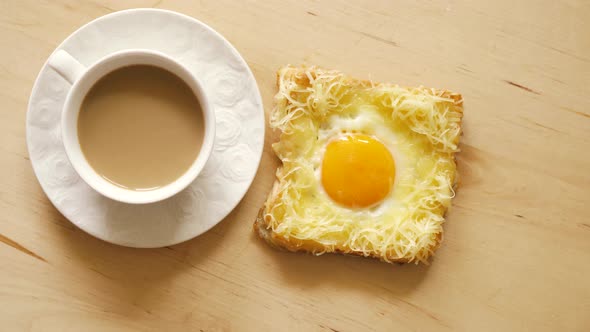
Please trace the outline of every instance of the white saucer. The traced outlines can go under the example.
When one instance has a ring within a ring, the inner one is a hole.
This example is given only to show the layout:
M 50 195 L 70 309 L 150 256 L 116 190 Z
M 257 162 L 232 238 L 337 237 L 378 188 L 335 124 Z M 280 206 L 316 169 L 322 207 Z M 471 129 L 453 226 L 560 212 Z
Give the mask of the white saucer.
M 196 19 L 170 11 L 150 9 L 133 9 L 107 15 L 90 22 L 70 35 L 57 49 L 64 49 L 86 66 L 113 52 L 129 48 L 140 48 L 160 51 L 182 63 L 194 73 L 202 82 L 215 110 L 217 126 L 217 132 L 214 150 L 203 172 L 188 189 L 167 200 L 158 203 L 142 205 L 130 205 L 113 201 L 100 195 L 81 180 L 68 161 L 60 136 L 60 117 L 69 84 L 45 64 L 38 75 L 29 102 L 26 124 L 27 144 L 34 171 L 43 189 L 56 208 L 75 225 L 94 236 L 112 243 L 134 247 L 159 247 L 171 245 L 196 237 L 220 222 L 240 201 L 253 181 L 262 155 L 264 139 L 264 111 L 255 78 L 244 60 L 228 41 L 209 27 Z

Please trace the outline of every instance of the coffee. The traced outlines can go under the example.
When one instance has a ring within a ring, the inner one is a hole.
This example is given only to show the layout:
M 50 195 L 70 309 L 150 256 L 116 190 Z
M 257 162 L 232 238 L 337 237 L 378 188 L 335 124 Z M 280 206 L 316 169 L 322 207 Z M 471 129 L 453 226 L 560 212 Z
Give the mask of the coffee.
M 89 164 L 99 175 L 118 186 L 135 190 L 150 190 L 164 186 L 172 182 L 186 172 L 198 156 L 203 141 L 204 131 L 203 114 L 198 100 L 189 86 L 177 76 L 161 68 L 148 65 L 133 65 L 115 70 L 106 75 L 94 84 L 87 94 L 81 106 L 78 121 L 78 136 L 81 149 Z

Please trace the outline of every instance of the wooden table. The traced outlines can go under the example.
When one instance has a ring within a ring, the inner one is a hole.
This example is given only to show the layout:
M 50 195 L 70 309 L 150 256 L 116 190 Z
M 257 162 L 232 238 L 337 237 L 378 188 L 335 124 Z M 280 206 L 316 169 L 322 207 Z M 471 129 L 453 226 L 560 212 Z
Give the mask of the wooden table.
M 126 1 L 0 0 L 0 271 L 0 331 L 483 331 L 590 331 L 590 60 L 590 3 L 586 1 L 275 1 Z M 363 259 L 338 256 L 314 257 L 273 251 L 252 234 L 251 225 L 272 184 L 277 161 L 269 146 L 277 137 L 268 133 L 262 162 L 253 186 L 235 211 L 211 231 L 191 241 L 167 248 L 143 250 L 120 247 L 102 242 L 76 228 L 53 207 L 38 185 L 30 164 L 25 143 L 25 118 L 28 97 L 39 69 L 56 46 L 81 24 L 110 12 L 133 7 L 155 7 L 175 10 L 198 18 L 226 36 L 244 56 L 258 80 L 267 113 L 271 109 L 276 70 L 280 65 L 307 63 L 341 70 L 361 78 L 447 88 L 463 93 L 465 101 L 464 137 L 458 162 L 463 181 L 445 225 L 445 241 L 430 266 L 391 265 Z

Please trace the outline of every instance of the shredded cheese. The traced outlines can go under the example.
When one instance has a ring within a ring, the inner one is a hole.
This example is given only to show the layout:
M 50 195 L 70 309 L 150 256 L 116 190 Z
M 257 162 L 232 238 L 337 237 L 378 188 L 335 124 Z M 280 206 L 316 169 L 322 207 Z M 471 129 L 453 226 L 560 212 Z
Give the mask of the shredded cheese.
M 264 216 L 269 229 L 286 239 L 309 241 L 320 244 L 315 254 L 337 251 L 378 257 L 385 261 L 398 260 L 426 263 L 441 240 L 443 217 L 451 202 L 456 170 L 453 154 L 458 151 L 462 110 L 460 95 L 422 88 L 405 88 L 395 85 L 358 81 L 335 71 L 327 71 L 316 68 L 299 68 L 288 66 L 279 71 L 278 84 L 279 90 L 275 97 L 276 106 L 270 116 L 270 126 L 281 131 L 281 139 L 272 146 L 284 165 L 277 171 L 277 182 L 265 206 Z M 336 114 L 344 117 L 364 107 L 378 112 L 383 119 L 400 137 L 399 145 L 408 162 L 398 181 L 388 203 L 379 208 L 354 211 L 331 202 L 322 191 L 316 175 L 318 146 L 318 134 L 328 117 Z

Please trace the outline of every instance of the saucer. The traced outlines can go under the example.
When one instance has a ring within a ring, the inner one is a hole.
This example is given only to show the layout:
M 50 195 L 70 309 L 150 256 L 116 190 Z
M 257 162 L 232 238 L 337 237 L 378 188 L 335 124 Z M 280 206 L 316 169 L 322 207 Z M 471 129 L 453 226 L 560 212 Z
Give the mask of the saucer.
M 60 119 L 63 106 L 70 85 L 45 63 L 36 79 L 29 102 L 26 123 L 27 144 L 32 165 L 41 187 L 56 208 L 75 225 L 93 236 L 118 245 L 146 248 L 168 246 L 191 239 L 210 229 L 228 215 L 242 199 L 255 177 L 262 154 L 264 141 L 264 111 L 259 91 L 254 76 L 245 61 L 231 44 L 218 33 L 203 23 L 191 17 L 171 11 L 155 9 L 133 9 L 113 13 L 99 18 L 83 26 L 67 38 L 56 50 L 63 49 L 87 66 L 113 52 L 131 48 L 138 48 L 159 51 L 182 63 L 201 80 L 216 115 L 216 135 L 214 149 L 204 169 L 196 180 L 185 190 L 166 200 L 152 204 L 132 205 L 110 200 L 90 188 L 78 175 L 70 164 L 61 140 Z

